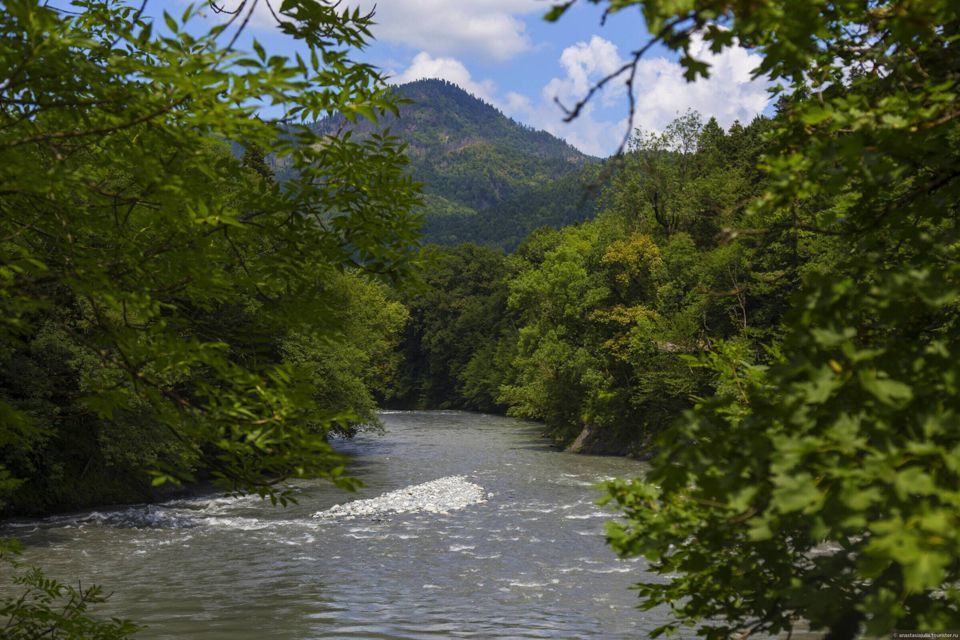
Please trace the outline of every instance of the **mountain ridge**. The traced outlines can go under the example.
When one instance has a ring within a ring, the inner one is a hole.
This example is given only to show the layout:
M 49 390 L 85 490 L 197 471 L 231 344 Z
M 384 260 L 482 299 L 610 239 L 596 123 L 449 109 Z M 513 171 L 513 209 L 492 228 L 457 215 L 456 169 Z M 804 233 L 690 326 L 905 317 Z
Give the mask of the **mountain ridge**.
M 518 245 L 531 231 L 541 226 L 564 226 L 589 218 L 593 212 L 593 196 L 576 197 L 577 193 L 584 194 L 602 160 L 583 153 L 562 139 L 515 121 L 490 104 L 445 80 L 426 79 L 396 86 L 395 91 L 402 102 L 399 116 L 388 114 L 375 123 L 364 121 L 349 123 L 339 114 L 312 125 L 319 131 L 332 133 L 345 126 L 360 137 L 386 129 L 406 144 L 411 177 L 424 184 L 424 242 L 442 244 L 472 243 L 508 250 Z

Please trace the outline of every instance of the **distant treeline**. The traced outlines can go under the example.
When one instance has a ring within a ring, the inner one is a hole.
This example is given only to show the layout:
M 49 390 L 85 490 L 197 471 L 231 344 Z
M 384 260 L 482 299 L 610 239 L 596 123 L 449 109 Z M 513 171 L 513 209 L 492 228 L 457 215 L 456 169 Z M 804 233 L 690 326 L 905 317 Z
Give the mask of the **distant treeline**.
M 726 132 L 712 119 L 705 123 L 693 112 L 675 120 L 662 134 L 637 134 L 621 163 L 607 168 L 613 178 L 599 194 L 599 215 L 593 220 L 558 230 L 537 229 L 510 255 L 470 244 L 434 249 L 423 289 L 405 298 L 411 316 L 404 339 L 401 369 L 387 401 L 407 407 L 454 408 L 507 413 L 544 422 L 558 443 L 570 444 L 586 429 L 581 444 L 593 452 L 645 454 L 654 436 L 693 404 L 695 398 L 716 392 L 716 377 L 697 363 L 720 350 L 759 364 L 769 358 L 762 346 L 776 340 L 789 297 L 804 270 L 829 269 L 830 242 L 771 219 L 761 219 L 746 205 L 764 190 L 765 177 L 757 168 L 771 120 L 761 116 L 745 127 L 736 123 Z

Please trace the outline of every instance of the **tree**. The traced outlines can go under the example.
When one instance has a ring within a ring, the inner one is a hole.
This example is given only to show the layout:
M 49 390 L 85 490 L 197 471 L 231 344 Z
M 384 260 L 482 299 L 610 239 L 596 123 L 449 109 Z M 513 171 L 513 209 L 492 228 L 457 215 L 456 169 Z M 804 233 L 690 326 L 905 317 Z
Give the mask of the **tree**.
M 689 222 L 685 217 L 691 213 L 690 199 L 697 156 L 696 152 L 702 126 L 699 114 L 690 111 L 684 116 L 676 119 L 668 125 L 663 133 L 651 132 L 647 134 L 637 132 L 631 140 L 631 150 L 642 168 L 629 174 L 637 181 L 636 194 L 630 194 L 628 201 L 643 205 L 652 215 L 652 220 L 667 237 L 685 228 Z
M 894 628 L 943 630 L 960 624 L 960 531 L 957 507 L 960 496 L 960 393 L 960 268 L 958 219 L 960 112 L 957 108 L 960 8 L 955 2 L 732 2 L 709 0 L 675 3 L 609 0 L 608 13 L 639 7 L 655 39 L 680 52 L 690 80 L 710 72 L 690 49 L 696 35 L 718 50 L 737 43 L 760 50 L 764 60 L 755 72 L 781 82 L 782 101 L 763 165 L 770 179 L 751 209 L 770 222 L 770 237 L 790 232 L 816 238 L 832 250 L 809 264 L 768 370 L 756 367 L 734 349 L 719 347 L 702 361 L 728 391 L 707 399 L 665 435 L 651 474 L 643 480 L 611 482 L 609 492 L 628 518 L 609 529 L 609 540 L 620 553 L 648 557 L 651 570 L 669 577 L 639 585 L 644 608 L 669 603 L 676 623 L 695 625 L 709 638 L 793 629 L 801 618 L 835 638 L 885 634 Z M 625 65 L 621 75 L 631 77 L 645 46 Z M 549 14 L 555 20 L 574 2 L 565 2 Z
M 680 232 L 689 233 L 702 248 L 715 246 L 722 229 L 730 224 L 748 197 L 751 187 L 748 158 L 737 157 L 737 143 L 727 139 L 726 134 L 713 118 L 704 126 L 699 112 L 689 111 L 668 124 L 663 132 L 635 131 L 631 137 L 619 171 L 613 178 L 614 188 L 607 190 L 607 206 L 646 232 L 668 238 Z
M 10 379 L 0 394 L 2 462 L 8 490 L 29 477 L 40 460 L 31 452 L 83 425 L 99 443 L 112 438 L 161 443 L 137 462 L 152 471 L 155 483 L 193 479 L 197 470 L 208 470 L 228 487 L 283 499 L 282 478 L 320 475 L 339 481 L 343 463 L 326 442 L 330 407 L 318 412 L 311 387 L 300 380 L 301 358 L 284 358 L 278 345 L 289 335 L 322 342 L 343 333 L 350 320 L 332 312 L 342 302 L 343 288 L 329 285 L 347 272 L 360 279 L 398 280 L 409 272 L 416 228 L 416 186 L 404 175 L 402 147 L 388 135 L 375 134 L 358 143 L 345 133 L 315 134 L 307 123 L 333 113 L 369 119 L 397 110 L 380 73 L 348 56 L 368 38 L 371 16 L 319 2 L 285 1 L 278 8 L 278 28 L 299 44 L 306 58 L 269 55 L 254 38 L 251 55 L 238 50 L 239 35 L 257 5 L 244 2 L 229 21 L 207 29 L 198 17 L 201 6 L 155 21 L 119 0 L 79 0 L 68 13 L 34 0 L 13 0 L 0 16 L 2 83 L 0 91 L 0 277 L 2 315 L 0 358 L 44 368 L 36 356 L 41 344 L 62 376 L 45 390 Z M 296 177 L 280 185 L 270 179 L 256 156 L 272 157 L 296 170 Z M 244 161 L 228 145 L 236 140 L 248 149 Z M 275 106 L 254 118 L 261 105 Z
M 0 509 L 40 511 L 118 495 L 151 473 L 153 485 L 212 477 L 224 487 L 286 502 L 285 478 L 318 476 L 352 487 L 326 437 L 332 427 L 370 418 L 370 400 L 356 367 L 381 363 L 404 313 L 384 300 L 381 283 L 405 279 L 415 250 L 417 187 L 404 173 L 403 149 L 395 139 L 378 132 L 359 143 L 342 131 L 317 135 L 308 124 L 334 111 L 353 121 L 397 111 L 389 90 L 375 68 L 350 59 L 350 50 L 364 46 L 373 16 L 310 0 L 244 1 L 223 23 L 210 28 L 199 17 L 203 4 L 152 20 L 144 2 L 137 9 L 119 0 L 76 0 L 64 11 L 37 0 L 10 0 L 0 15 L 0 384 Z M 14 579 L 22 593 L 0 603 L 10 637 L 124 638 L 137 629 L 127 621 L 96 621 L 87 608 L 103 599 L 99 588 L 69 588 L 31 568 Z M 294 59 L 270 54 L 254 39 L 251 54 L 240 50 L 241 34 L 259 5 L 273 11 L 279 29 L 300 46 Z M 293 169 L 295 176 L 281 184 L 273 179 L 268 160 Z M 0 545 L 0 561 L 15 567 L 15 544 Z M 342 385 L 333 391 L 318 369 L 319 359 Z M 363 314 L 344 315 L 358 305 L 370 305 Z
M 682 115 L 661 136 L 638 133 L 613 180 L 602 191 L 603 212 L 592 222 L 531 238 L 509 261 L 510 312 L 517 325 L 517 347 L 500 395 L 511 413 L 544 421 L 558 442 L 597 452 L 649 455 L 653 438 L 693 404 L 690 396 L 710 394 L 715 382 L 701 370 L 692 371 L 684 356 L 710 350 L 712 343 L 732 339 L 754 360 L 760 353 L 752 338 L 775 333 L 782 315 L 787 265 L 790 259 L 775 242 L 772 248 L 729 231 L 744 221 L 745 212 L 734 204 L 740 192 L 753 193 L 762 180 L 749 169 L 756 156 L 755 137 L 765 121 L 740 129 L 733 140 L 714 122 L 702 127 L 697 113 Z
M 521 250 L 515 260 L 515 273 L 509 281 L 509 308 L 519 316 L 518 340 L 513 365 L 515 372 L 512 380 L 502 388 L 501 400 L 509 405 L 509 414 L 526 418 L 543 420 L 559 442 L 569 442 L 582 427 L 582 418 L 589 396 L 596 390 L 600 364 L 597 354 L 592 352 L 590 313 L 604 302 L 610 293 L 598 270 L 603 251 L 604 229 L 597 223 L 586 223 L 579 226 L 564 228 L 560 233 L 534 237 L 530 247 Z
M 454 407 L 480 411 L 496 411 L 502 409 L 497 400 L 503 369 L 497 363 L 506 357 L 501 351 L 512 343 L 502 335 L 509 332 L 509 319 L 506 313 L 506 296 L 504 257 L 500 252 L 470 244 L 465 244 L 449 249 L 431 248 L 422 285 L 410 293 L 405 300 L 411 316 L 402 346 L 403 362 L 399 376 L 389 395 L 392 402 L 405 406 L 440 408 Z

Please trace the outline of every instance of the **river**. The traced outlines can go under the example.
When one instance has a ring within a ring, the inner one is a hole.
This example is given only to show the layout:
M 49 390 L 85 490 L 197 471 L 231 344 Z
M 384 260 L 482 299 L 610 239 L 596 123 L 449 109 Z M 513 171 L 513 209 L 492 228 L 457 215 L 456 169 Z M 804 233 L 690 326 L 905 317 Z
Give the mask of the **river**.
M 366 485 L 354 495 L 319 482 L 297 484 L 297 505 L 280 509 L 253 497 L 206 497 L 96 511 L 6 525 L 2 533 L 19 537 L 27 545 L 26 560 L 40 564 L 54 577 L 99 584 L 114 595 L 98 610 L 149 625 L 137 638 L 226 640 L 353 638 L 404 639 L 427 638 L 645 638 L 664 613 L 639 611 L 630 584 L 642 576 L 642 561 L 617 559 L 604 542 L 603 529 L 612 513 L 595 505 L 597 482 L 610 477 L 642 474 L 642 464 L 626 459 L 574 455 L 553 450 L 538 436 L 537 426 L 507 418 L 457 412 L 385 412 L 385 434 L 363 434 L 337 447 L 352 455 L 351 473 Z M 415 501 L 390 511 L 383 501 L 364 503 L 363 515 L 350 516 L 349 507 L 325 511 L 336 505 L 377 496 L 439 479 L 470 489 L 464 502 L 448 509 L 436 500 L 419 510 Z

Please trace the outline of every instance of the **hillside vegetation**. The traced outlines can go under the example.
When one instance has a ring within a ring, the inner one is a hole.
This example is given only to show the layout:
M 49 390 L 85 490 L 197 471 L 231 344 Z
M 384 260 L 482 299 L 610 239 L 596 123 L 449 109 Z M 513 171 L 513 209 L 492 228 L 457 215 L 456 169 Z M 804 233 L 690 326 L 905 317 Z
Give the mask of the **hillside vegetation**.
M 314 125 L 317 132 L 325 135 L 346 129 L 361 140 L 384 128 L 406 145 L 410 175 L 423 185 L 423 206 L 418 209 L 424 214 L 423 242 L 447 245 L 468 242 L 509 250 L 517 246 L 532 230 L 542 226 L 560 227 L 587 219 L 593 213 L 594 199 L 589 187 L 594 186 L 599 161 L 582 153 L 551 134 L 524 126 L 503 115 L 500 111 L 449 82 L 429 78 L 396 87 L 394 96 L 401 100 L 399 115 L 389 115 L 376 125 L 364 120 L 352 123 L 339 114 Z
M 411 316 L 403 345 L 402 369 L 389 401 L 401 406 L 451 408 L 503 412 L 543 422 L 556 443 L 595 453 L 628 453 L 648 457 L 655 437 L 701 397 L 716 392 L 716 377 L 704 368 L 690 366 L 697 354 L 728 352 L 752 359 L 760 344 L 778 338 L 789 295 L 796 290 L 801 273 L 828 256 L 829 245 L 816 236 L 778 229 L 739 205 L 762 192 L 766 178 L 756 168 L 772 120 L 761 117 L 746 127 L 737 124 L 725 132 L 713 119 L 705 123 L 697 113 L 689 113 L 675 121 L 664 134 L 635 136 L 612 181 L 602 190 L 596 219 L 558 229 L 540 228 L 508 256 L 470 243 L 440 251 L 425 277 L 427 288 L 406 300 Z M 731 237 L 729 229 L 768 226 L 762 236 Z

